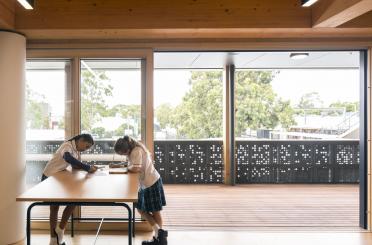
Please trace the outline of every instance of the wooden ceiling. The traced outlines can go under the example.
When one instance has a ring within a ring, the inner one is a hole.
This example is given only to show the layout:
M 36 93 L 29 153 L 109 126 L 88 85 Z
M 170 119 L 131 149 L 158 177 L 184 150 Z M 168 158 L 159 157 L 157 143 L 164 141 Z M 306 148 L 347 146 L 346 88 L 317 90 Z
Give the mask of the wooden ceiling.
M 175 0 L 41 0 L 35 0 L 35 10 L 24 10 L 15 0 L 0 0 L 0 28 L 12 29 L 25 33 L 29 39 L 137 39 L 206 38 L 210 39 L 219 38 L 333 38 L 372 38 L 372 0 L 321 0 L 310 8 L 304 8 L 300 6 L 300 0 Z

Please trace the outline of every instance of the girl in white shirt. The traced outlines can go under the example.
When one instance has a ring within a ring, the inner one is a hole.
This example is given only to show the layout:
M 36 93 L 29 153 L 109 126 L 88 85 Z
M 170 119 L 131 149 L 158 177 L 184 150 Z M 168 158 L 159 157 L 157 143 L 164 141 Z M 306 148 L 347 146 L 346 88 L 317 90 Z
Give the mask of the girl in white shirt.
M 83 163 L 77 159 L 79 159 L 79 153 L 89 149 L 94 143 L 92 136 L 88 134 L 80 134 L 70 139 L 62 144 L 53 155 L 52 159 L 48 162 L 43 172 L 42 181 L 53 175 L 58 172 L 65 170 L 70 165 L 76 169 L 82 169 L 90 173 L 96 172 L 97 168 L 88 164 Z M 50 205 L 50 232 L 51 234 L 50 245 L 55 245 L 66 244 L 63 237 L 64 235 L 64 230 L 68 220 L 72 213 L 75 207 L 71 205 L 66 207 L 63 212 L 61 221 L 58 227 L 57 226 L 59 205 Z
M 162 180 L 159 174 L 155 168 L 149 151 L 143 144 L 128 136 L 125 136 L 117 140 L 114 147 L 115 152 L 120 155 L 126 155 L 128 158 L 128 171 L 139 173 L 139 182 L 140 184 L 138 194 L 138 202 L 136 206 L 139 212 L 152 226 L 155 234 L 152 240 L 142 242 L 143 245 L 167 245 L 167 232 L 161 228 L 163 223 L 161 213 L 162 207 L 166 205 L 166 202 L 163 187 Z

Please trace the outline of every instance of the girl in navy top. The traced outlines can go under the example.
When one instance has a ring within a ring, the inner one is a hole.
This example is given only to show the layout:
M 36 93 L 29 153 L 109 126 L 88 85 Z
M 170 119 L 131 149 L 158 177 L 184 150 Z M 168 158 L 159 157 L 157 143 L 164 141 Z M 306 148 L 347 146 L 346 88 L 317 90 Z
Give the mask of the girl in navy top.
M 79 159 L 79 153 L 89 149 L 94 143 L 93 137 L 89 134 L 80 134 L 70 139 L 62 144 L 53 155 L 52 159 L 48 162 L 43 172 L 42 181 L 55 174 L 58 172 L 66 170 L 67 167 L 71 165 L 74 169 L 82 169 L 90 173 L 96 172 L 97 168 L 88 164 L 83 163 L 77 159 Z M 59 226 L 57 226 L 59 205 L 50 205 L 50 232 L 51 234 L 50 245 L 55 245 L 66 244 L 63 237 L 64 235 L 64 230 L 68 220 L 72 213 L 75 207 L 71 205 L 66 207 L 63 212 L 61 220 Z

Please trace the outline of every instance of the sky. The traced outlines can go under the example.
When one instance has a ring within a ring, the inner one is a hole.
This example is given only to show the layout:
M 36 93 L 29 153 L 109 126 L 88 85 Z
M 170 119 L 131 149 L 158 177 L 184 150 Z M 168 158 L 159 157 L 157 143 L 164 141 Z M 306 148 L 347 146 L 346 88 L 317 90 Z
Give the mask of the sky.
M 318 92 L 326 107 L 332 102 L 341 101 L 348 101 L 352 102 L 359 101 L 359 90 L 360 86 L 359 77 L 359 70 L 353 69 L 338 70 L 334 69 L 330 70 L 320 69 L 322 70 L 281 70 L 275 77 L 272 83 L 273 89 L 277 94 L 283 98 L 291 101 L 293 106 L 298 103 L 302 95 L 311 92 Z

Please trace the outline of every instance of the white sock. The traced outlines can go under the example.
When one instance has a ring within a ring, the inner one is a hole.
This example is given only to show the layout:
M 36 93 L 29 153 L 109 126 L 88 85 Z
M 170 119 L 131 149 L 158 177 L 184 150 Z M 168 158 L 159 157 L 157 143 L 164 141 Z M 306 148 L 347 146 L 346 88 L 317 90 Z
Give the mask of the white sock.
M 153 231 L 154 229 L 155 235 L 154 235 L 157 239 L 158 235 L 158 232 L 160 228 L 161 227 L 157 224 L 156 223 L 153 227 L 152 225 Z
M 58 243 L 57 242 L 57 238 L 55 237 L 50 237 L 50 241 L 49 245 L 57 245 Z
M 65 230 L 60 228 L 58 225 L 55 230 L 57 234 L 59 241 L 59 243 L 63 243 L 64 241 L 64 232 Z

